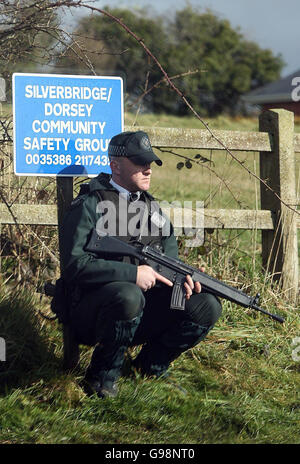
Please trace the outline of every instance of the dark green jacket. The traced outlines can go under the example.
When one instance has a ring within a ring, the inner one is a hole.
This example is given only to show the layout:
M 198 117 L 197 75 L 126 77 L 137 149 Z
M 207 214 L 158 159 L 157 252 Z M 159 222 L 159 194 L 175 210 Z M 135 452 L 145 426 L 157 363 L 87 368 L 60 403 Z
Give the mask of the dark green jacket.
M 78 196 L 72 203 L 70 208 L 66 214 L 63 223 L 61 237 L 61 249 L 63 269 L 63 276 L 67 284 L 74 284 L 83 287 L 91 287 L 114 281 L 123 281 L 136 282 L 137 266 L 126 262 L 100 259 L 85 251 L 84 248 L 92 231 L 95 227 L 100 215 L 96 210 L 99 199 L 95 192 L 103 190 L 115 190 L 109 182 L 110 176 L 102 173 L 97 177 L 91 180 L 86 187 L 86 191 Z M 169 237 L 163 237 L 162 241 L 163 251 L 169 256 L 178 257 L 178 249 L 176 239 L 172 231 Z M 147 193 L 150 200 L 154 198 Z

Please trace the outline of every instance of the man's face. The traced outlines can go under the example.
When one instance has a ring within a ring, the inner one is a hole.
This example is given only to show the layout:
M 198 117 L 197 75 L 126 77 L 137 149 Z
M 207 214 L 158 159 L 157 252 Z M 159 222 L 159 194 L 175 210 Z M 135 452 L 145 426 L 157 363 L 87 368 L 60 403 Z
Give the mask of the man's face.
M 147 191 L 150 187 L 150 181 L 152 172 L 150 164 L 143 165 L 139 165 L 135 164 L 129 159 L 124 157 L 118 160 L 111 161 L 112 176 L 115 181 L 120 185 L 127 189 L 128 191 L 133 192 L 138 190 L 143 191 Z

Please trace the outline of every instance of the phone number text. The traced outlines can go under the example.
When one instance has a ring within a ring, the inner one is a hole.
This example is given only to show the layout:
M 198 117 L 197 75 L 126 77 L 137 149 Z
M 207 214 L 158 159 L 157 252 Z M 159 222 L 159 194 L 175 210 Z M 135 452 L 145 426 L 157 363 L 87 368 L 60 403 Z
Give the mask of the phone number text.
M 60 165 L 65 166 L 76 165 L 91 166 L 95 165 L 100 166 L 107 166 L 109 163 L 107 155 L 95 155 L 97 156 L 89 155 L 77 155 L 51 154 L 35 154 L 27 153 L 25 157 L 25 161 L 27 165 Z

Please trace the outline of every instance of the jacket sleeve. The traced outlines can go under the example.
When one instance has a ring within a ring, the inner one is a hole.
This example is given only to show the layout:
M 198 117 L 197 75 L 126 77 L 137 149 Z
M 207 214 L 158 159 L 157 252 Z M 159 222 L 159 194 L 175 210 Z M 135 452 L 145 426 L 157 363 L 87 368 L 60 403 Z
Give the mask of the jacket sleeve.
M 169 222 L 169 227 L 170 233 L 168 236 L 164 236 L 162 240 L 163 250 L 164 248 L 164 253 L 168 256 L 175 258 L 178 258 L 178 246 L 176 238 L 174 234 L 173 224 Z
M 97 285 L 114 281 L 126 281 L 136 283 L 137 266 L 133 264 L 97 258 L 84 250 L 86 244 L 93 229 L 95 228 L 97 219 L 96 214 L 96 206 L 97 202 L 95 197 L 85 195 L 78 197 L 74 202 L 64 219 L 61 232 L 61 256 L 63 271 L 63 276 L 67 283 L 72 283 L 86 287 L 98 286 Z

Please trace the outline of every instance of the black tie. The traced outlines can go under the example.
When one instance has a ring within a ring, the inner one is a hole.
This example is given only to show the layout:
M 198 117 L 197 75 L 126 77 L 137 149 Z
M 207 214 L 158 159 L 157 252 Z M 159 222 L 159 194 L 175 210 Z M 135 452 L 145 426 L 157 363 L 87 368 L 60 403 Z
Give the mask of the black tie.
M 133 202 L 138 200 L 140 197 L 140 192 L 132 192 L 130 193 L 129 194 L 129 202 Z

